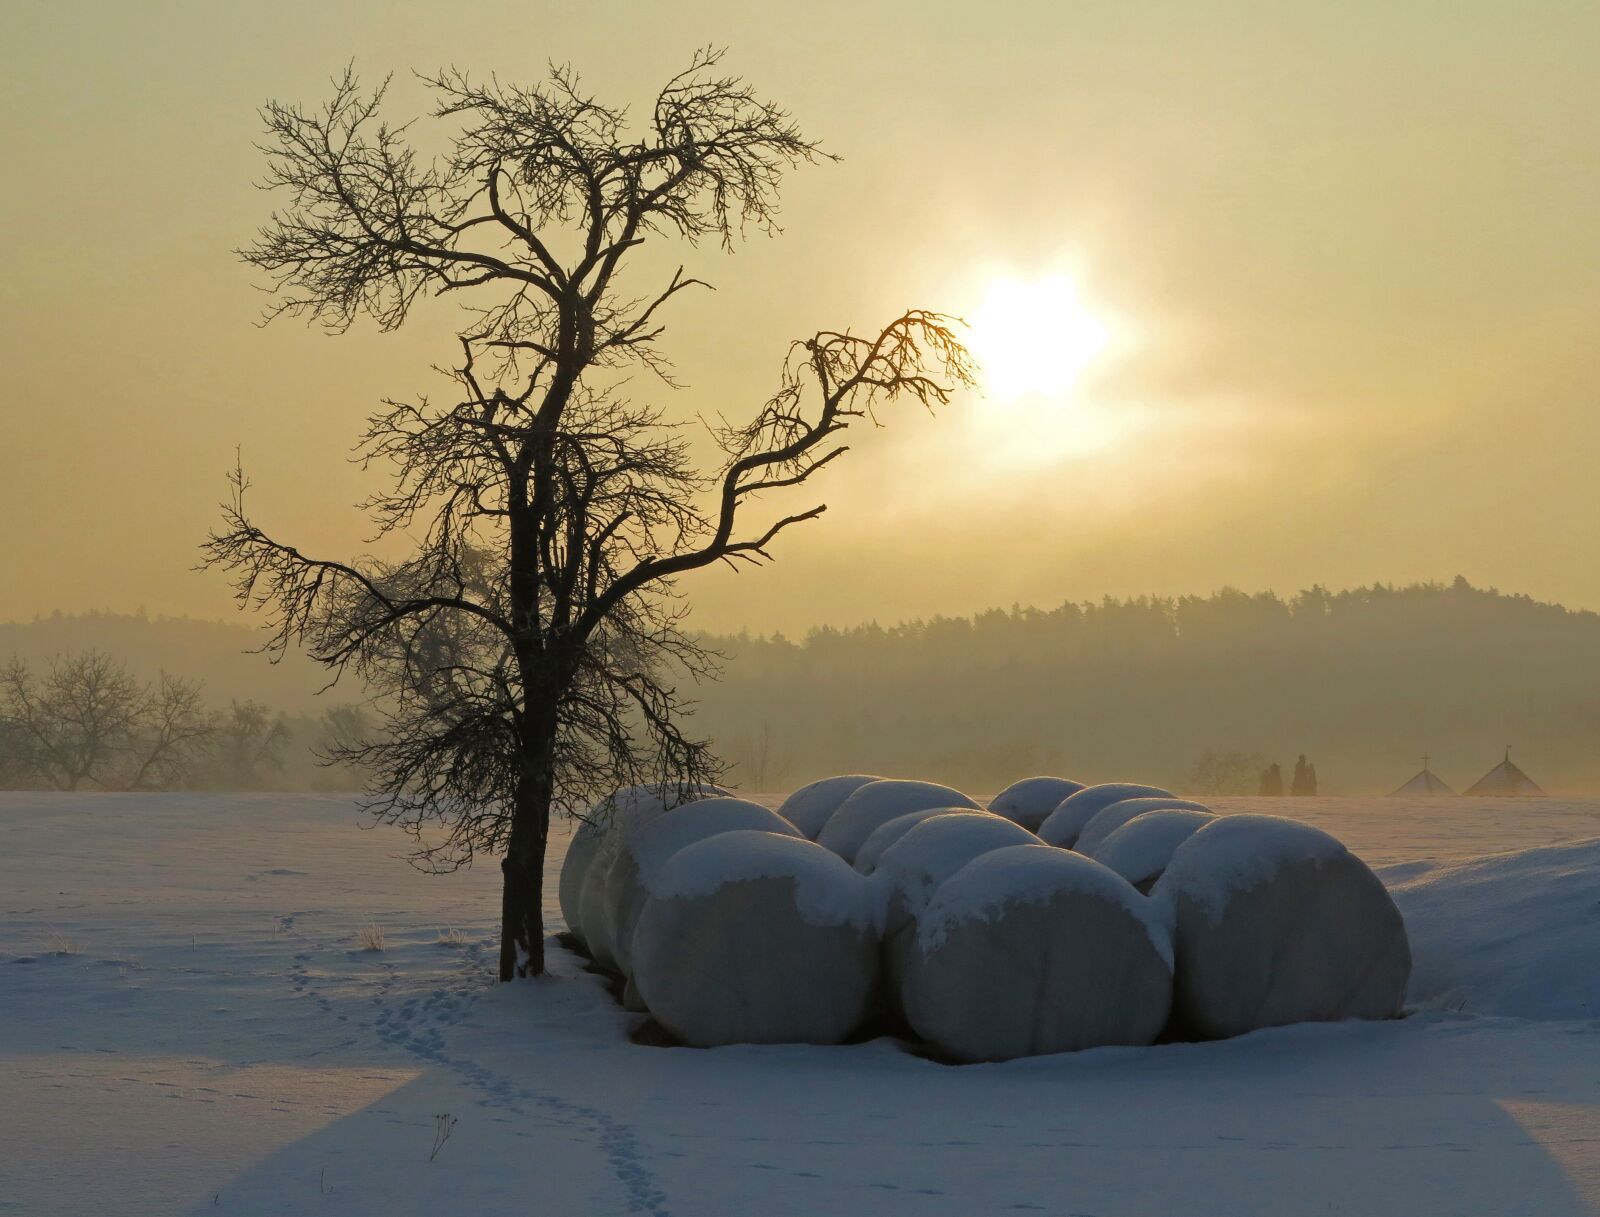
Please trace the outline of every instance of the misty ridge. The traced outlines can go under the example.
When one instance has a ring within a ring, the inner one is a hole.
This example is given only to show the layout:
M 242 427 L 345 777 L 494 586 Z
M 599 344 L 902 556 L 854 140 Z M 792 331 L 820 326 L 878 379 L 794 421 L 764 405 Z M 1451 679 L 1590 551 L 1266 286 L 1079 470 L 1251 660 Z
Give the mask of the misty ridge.
M 694 728 L 731 767 L 726 781 L 745 790 L 780 791 L 829 773 L 856 771 L 922 777 L 984 794 L 1029 773 L 1059 773 L 1085 782 L 1133 778 L 1207 794 L 1254 794 L 1260 767 L 1305 753 L 1317 764 L 1323 794 L 1386 793 L 1414 773 L 1425 750 L 1437 771 L 1460 790 L 1494 764 L 1507 744 L 1547 790 L 1565 793 L 1600 788 L 1600 615 L 1471 586 L 1459 576 L 1452 584 L 1378 585 L 1333 592 L 1316 586 L 1289 597 L 1224 589 L 1206 596 L 1139 597 L 843 628 L 815 627 L 797 642 L 778 634 L 701 635 L 725 660 L 720 680 L 696 686 Z M 218 789 L 353 790 L 360 774 L 318 763 L 318 753 L 358 724 L 361 690 L 348 681 L 319 696 L 323 675 L 294 654 L 274 666 L 250 651 L 259 640 L 248 624 L 100 613 L 0 625 L 0 663 L 16 656 L 41 680 L 51 660 L 96 651 L 154 689 L 162 674 L 200 684 L 199 701 L 213 728 L 189 765 L 163 783 L 150 773 L 139 784 Z M 0 735 L 0 786 L 50 786 L 49 777 L 18 768 L 15 734 Z M 131 753 L 84 787 L 126 785 L 136 763 Z
M 1323 794 L 1387 793 L 1414 773 L 1429 750 L 1434 770 L 1461 789 L 1493 766 L 1508 743 L 1547 788 L 1567 792 L 1600 788 L 1600 615 L 1470 586 L 1459 576 L 1452 584 L 1378 585 L 1334 592 L 1316 586 L 1289 598 L 1226 589 L 1207 596 L 1142 597 L 877 626 L 814 630 L 802 641 L 752 637 L 717 640 L 730 658 L 722 683 L 703 697 L 700 723 L 732 758 L 766 762 L 774 790 L 828 772 L 874 771 L 920 776 L 984 793 L 1029 773 L 1056 773 L 1086 782 L 1141 779 L 1200 794 L 1254 794 L 1258 766 L 1307 753 L 1317 765 Z

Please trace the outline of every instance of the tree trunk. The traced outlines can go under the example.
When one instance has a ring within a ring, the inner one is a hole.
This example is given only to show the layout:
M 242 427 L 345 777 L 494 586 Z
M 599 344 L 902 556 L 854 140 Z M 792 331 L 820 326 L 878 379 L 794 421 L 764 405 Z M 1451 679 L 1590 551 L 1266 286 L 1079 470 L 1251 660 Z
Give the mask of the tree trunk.
M 502 937 L 499 970 L 500 981 L 539 975 L 545 970 L 542 894 L 551 801 L 553 752 L 542 748 L 532 755 L 525 754 L 524 769 L 517 786 L 506 854 L 503 860 Z

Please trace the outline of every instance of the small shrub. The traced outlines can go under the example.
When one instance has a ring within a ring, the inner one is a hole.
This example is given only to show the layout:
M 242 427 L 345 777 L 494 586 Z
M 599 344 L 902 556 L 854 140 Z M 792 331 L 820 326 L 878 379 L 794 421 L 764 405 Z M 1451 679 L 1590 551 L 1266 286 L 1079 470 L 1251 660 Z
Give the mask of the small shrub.
M 438 931 L 437 945 L 455 948 L 466 946 L 467 938 L 464 932 L 458 928 L 452 927 L 440 927 Z
M 448 1113 L 435 1114 L 435 1136 L 432 1151 L 429 1156 L 429 1162 L 433 1161 L 450 1137 L 457 1122 L 457 1118 Z
M 382 952 L 385 948 L 385 938 L 383 928 L 370 918 L 361 923 L 356 929 L 356 939 L 360 950 L 370 952 Z

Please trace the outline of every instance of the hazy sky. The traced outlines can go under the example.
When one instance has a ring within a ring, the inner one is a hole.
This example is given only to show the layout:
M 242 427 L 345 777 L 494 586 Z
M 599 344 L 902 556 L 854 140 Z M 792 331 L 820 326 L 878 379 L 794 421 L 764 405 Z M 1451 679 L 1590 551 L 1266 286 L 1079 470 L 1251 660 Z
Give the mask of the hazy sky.
M 1095 3 L 448 3 L 8 3 L 0 20 L 6 266 L 0 286 L 0 619 L 102 607 L 221 617 L 230 610 L 221 577 L 190 573 L 238 444 L 263 522 L 303 548 L 342 556 L 361 547 L 363 478 L 344 458 L 375 400 L 431 388 L 428 363 L 454 357 L 437 314 L 411 331 L 330 338 L 295 323 L 253 327 L 262 298 L 232 253 L 265 217 L 255 108 L 268 97 L 316 102 L 347 59 L 367 76 L 450 65 L 532 81 L 550 59 L 571 61 L 602 96 L 641 104 L 701 43 L 727 44 L 729 61 L 844 160 L 795 174 L 785 192 L 785 235 L 736 253 L 684 250 L 690 268 L 720 289 L 678 309 L 667 342 L 689 387 L 667 403 L 681 413 L 745 413 L 770 393 L 787 341 L 820 328 L 878 325 L 912 304 L 977 315 L 995 282 L 1065 278 L 1108 338 L 1067 395 L 963 398 L 938 418 L 895 411 L 819 484 L 829 515 L 782 541 L 776 567 L 687 583 L 703 627 L 788 628 L 1115 594 L 1453 577 L 1600 608 L 1600 5 L 1583 2 Z M 397 77 L 391 113 L 407 118 L 427 103 L 413 81 Z

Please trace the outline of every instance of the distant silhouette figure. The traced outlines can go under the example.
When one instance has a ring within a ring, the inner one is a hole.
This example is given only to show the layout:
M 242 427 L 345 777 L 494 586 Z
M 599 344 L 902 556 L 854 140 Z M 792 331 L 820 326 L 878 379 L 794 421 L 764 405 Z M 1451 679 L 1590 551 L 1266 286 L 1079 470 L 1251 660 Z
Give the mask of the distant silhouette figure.
M 1310 796 L 1317 794 L 1317 781 L 1315 767 L 1308 762 L 1305 754 L 1300 754 L 1297 759 L 1290 790 L 1292 796 Z
M 1261 772 L 1258 794 L 1265 797 L 1281 797 L 1284 792 L 1283 776 L 1280 764 L 1274 762 Z

